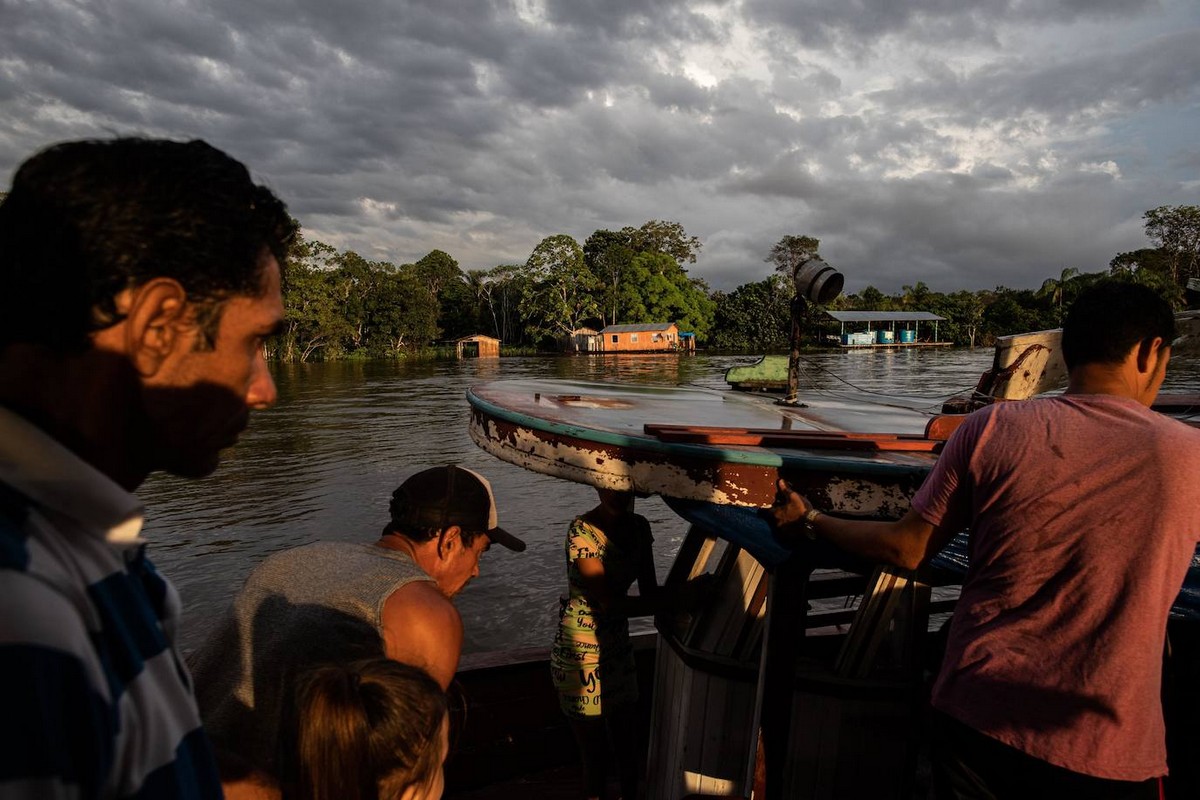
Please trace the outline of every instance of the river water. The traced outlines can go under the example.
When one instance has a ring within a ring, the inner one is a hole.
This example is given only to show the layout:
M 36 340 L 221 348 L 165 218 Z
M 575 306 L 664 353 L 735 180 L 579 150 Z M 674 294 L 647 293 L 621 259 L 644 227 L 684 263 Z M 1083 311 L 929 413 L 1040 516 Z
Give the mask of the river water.
M 496 546 L 481 559 L 481 573 L 456 600 L 466 627 L 465 653 L 549 645 L 557 619 L 558 598 L 565 590 L 564 536 L 570 518 L 596 505 L 592 488 L 529 472 L 484 453 L 468 438 L 465 390 L 475 383 L 510 378 L 597 380 L 696 386 L 726 392 L 723 373 L 730 366 L 752 363 L 754 358 L 700 355 L 537 357 L 427 362 L 344 362 L 274 366 L 280 399 L 274 409 L 256 414 L 238 446 L 227 452 L 217 473 L 199 482 L 155 475 L 138 491 L 148 510 L 145 533 L 158 568 L 176 583 L 185 605 L 182 647 L 189 652 L 201 642 L 253 567 L 270 553 L 318 540 L 374 541 L 385 523 L 390 493 L 405 477 L 427 466 L 453 462 L 480 471 L 492 481 L 502 526 L 527 541 L 528 549 L 520 555 Z M 991 349 L 824 352 L 806 356 L 805 386 L 824 392 L 876 392 L 905 398 L 936 411 L 945 397 L 969 391 L 992 360 Z M 653 523 L 659 579 L 664 576 L 687 528 L 657 497 L 638 502 L 638 510 Z M 1165 388 L 1200 392 L 1200 362 L 1191 357 L 1174 359 Z

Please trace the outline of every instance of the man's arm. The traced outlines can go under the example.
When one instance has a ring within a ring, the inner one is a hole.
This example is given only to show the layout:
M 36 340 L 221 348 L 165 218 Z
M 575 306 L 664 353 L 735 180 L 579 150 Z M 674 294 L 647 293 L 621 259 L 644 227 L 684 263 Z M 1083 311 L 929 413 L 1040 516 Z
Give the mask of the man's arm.
M 776 501 L 770 512 L 777 533 L 783 541 L 796 541 L 811 531 L 816 536 L 827 540 L 844 550 L 872 560 L 888 563 L 907 569 L 915 569 L 938 552 L 954 536 L 954 530 L 930 524 L 914 509 L 910 509 L 901 519 L 893 521 L 846 520 L 818 512 L 810 522 L 804 516 L 814 507 L 784 481 L 780 479 Z
M 456 674 L 463 639 L 463 628 L 461 618 L 453 603 L 440 592 L 432 581 L 419 580 L 409 583 L 394 592 L 385 602 L 382 613 L 386 656 L 395 660 L 425 669 L 445 690 Z

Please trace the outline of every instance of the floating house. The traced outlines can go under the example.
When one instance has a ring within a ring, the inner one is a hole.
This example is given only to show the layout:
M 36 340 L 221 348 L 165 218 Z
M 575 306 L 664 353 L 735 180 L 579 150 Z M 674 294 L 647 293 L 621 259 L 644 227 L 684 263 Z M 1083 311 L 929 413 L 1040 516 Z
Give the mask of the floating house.
M 645 323 L 638 324 L 609 325 L 599 332 L 604 353 L 620 352 L 666 352 L 679 350 L 681 346 L 681 335 L 676 323 Z
M 840 323 L 841 328 L 838 343 L 843 347 L 874 347 L 947 346 L 951 343 L 938 340 L 938 322 L 946 319 L 930 312 L 878 311 L 825 311 L 827 315 Z M 925 328 L 922 332 L 921 323 L 925 323 Z
M 583 327 L 575 330 L 565 337 L 563 343 L 564 351 L 576 353 L 589 353 L 600 352 L 602 349 L 600 332 L 588 327 Z
M 500 354 L 500 339 L 480 334 L 476 334 L 455 340 L 457 358 L 498 358 Z

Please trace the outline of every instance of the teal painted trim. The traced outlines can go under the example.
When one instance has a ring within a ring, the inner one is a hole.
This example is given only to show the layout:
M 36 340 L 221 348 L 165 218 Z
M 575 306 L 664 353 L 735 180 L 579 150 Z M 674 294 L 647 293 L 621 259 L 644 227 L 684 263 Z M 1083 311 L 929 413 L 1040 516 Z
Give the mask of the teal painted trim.
M 798 468 L 859 475 L 886 475 L 890 477 L 924 477 L 932 468 L 932 460 L 928 466 L 898 464 L 879 461 L 848 460 L 834 456 L 798 455 L 782 455 L 773 450 L 761 449 L 757 451 L 731 450 L 713 446 L 682 443 L 667 443 L 648 436 L 632 436 L 546 420 L 498 406 L 479 397 L 468 387 L 466 394 L 469 404 L 481 412 L 513 424 L 555 435 L 565 435 L 596 443 L 666 454 L 684 455 L 702 460 L 747 464 L 755 466 Z

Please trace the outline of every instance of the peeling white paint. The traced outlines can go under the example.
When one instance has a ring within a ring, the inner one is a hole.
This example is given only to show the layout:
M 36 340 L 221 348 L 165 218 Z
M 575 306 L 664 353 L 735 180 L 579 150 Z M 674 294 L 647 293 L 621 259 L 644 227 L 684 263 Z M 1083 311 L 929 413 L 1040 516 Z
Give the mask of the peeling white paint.
M 715 461 L 709 471 L 711 479 L 704 479 L 702 469 L 689 471 L 681 467 L 645 459 L 614 458 L 612 448 L 570 445 L 519 426 L 506 425 L 504 434 L 494 421 L 473 414 L 470 429 L 472 440 L 484 450 L 501 459 L 533 471 L 601 488 L 647 492 L 685 499 L 748 507 L 759 507 L 770 501 L 761 497 L 757 503 L 751 496 L 752 488 L 738 483 L 736 473 L 739 469 L 769 471 L 770 467 L 736 466 Z M 876 516 L 898 516 L 909 507 L 909 496 L 900 486 L 879 484 L 866 477 L 828 476 L 819 491 L 829 511 Z

